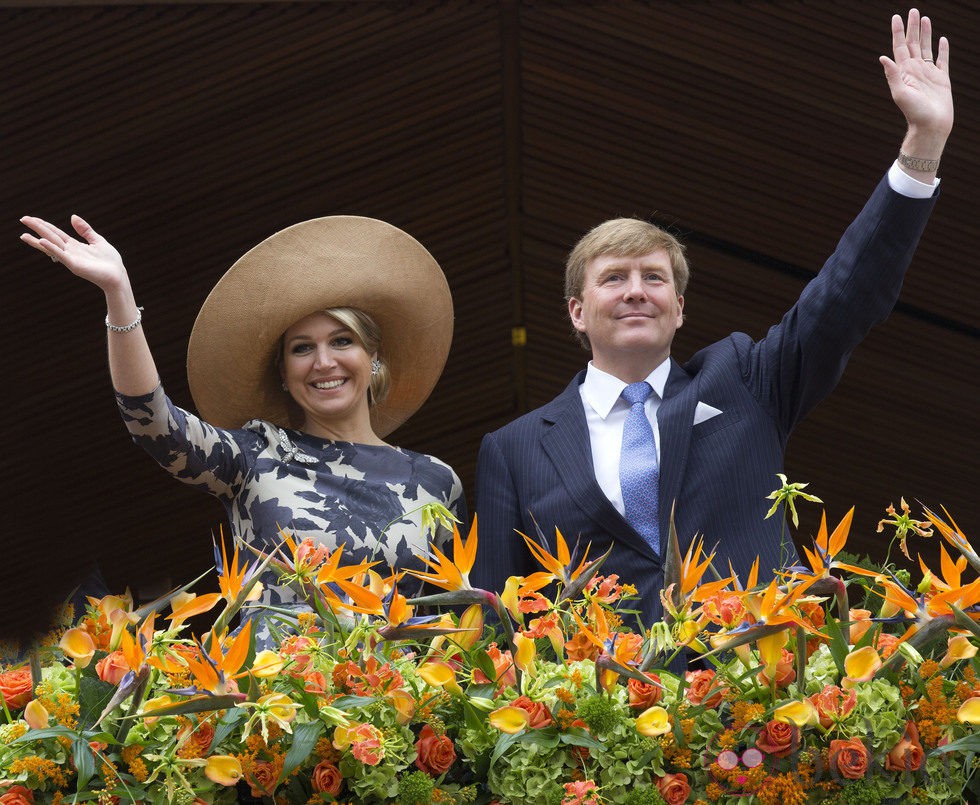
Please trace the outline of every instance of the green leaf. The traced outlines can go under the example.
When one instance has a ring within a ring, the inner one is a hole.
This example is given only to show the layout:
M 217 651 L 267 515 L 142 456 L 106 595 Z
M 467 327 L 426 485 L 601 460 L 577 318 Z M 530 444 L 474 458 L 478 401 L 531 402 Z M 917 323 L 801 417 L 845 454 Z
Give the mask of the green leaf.
M 79 683 L 79 725 L 83 727 L 94 725 L 99 717 L 116 693 L 117 687 L 101 680 L 96 676 L 90 676 L 82 674 Z
M 525 731 L 510 734 L 506 733 L 502 734 L 498 741 L 490 758 L 490 762 L 489 766 L 492 767 L 499 758 L 515 743 L 519 740 Z
M 77 740 L 80 736 L 78 732 L 67 727 L 61 726 L 55 726 L 36 730 L 30 730 L 22 736 L 11 742 L 13 744 L 22 743 L 56 737 L 68 737 Z
M 296 725 L 293 730 L 293 737 L 291 745 L 285 757 L 282 771 L 279 779 L 281 780 L 299 766 L 308 758 L 323 730 L 324 725 L 320 720 Z
M 370 697 L 349 695 L 341 697 L 330 704 L 339 710 L 345 710 L 368 706 L 376 701 L 376 697 Z
M 573 727 L 562 733 L 559 736 L 561 742 L 566 744 L 584 747 L 601 751 L 605 748 L 604 744 L 596 739 L 585 729 L 578 727 Z
M 218 746 L 238 725 L 245 717 L 245 711 L 236 707 L 227 710 L 218 722 L 212 740 L 212 746 Z
M 483 727 L 484 721 L 483 717 L 469 701 L 463 699 L 463 707 L 464 721 L 467 728 L 474 730 L 479 730 Z
M 473 653 L 473 663 L 489 680 L 496 680 L 496 670 L 494 666 L 493 661 L 485 650 L 481 650 Z
M 843 632 L 835 619 L 831 618 L 827 621 L 821 631 L 830 637 L 829 648 L 832 657 L 838 672 L 841 677 L 845 676 L 845 670 L 844 663 L 849 651 L 849 647 Z
M 79 791 L 85 788 L 95 772 L 95 757 L 91 747 L 86 739 L 78 738 L 72 742 L 72 755 L 74 764 L 78 775 L 77 788 Z
M 548 728 L 525 730 L 518 734 L 521 742 L 540 746 L 546 749 L 553 749 L 558 746 L 560 740 L 557 727 L 546 727 Z
M 980 734 L 971 734 L 943 746 L 938 747 L 930 752 L 930 755 L 939 755 L 951 752 L 980 752 Z
M 235 708 L 241 700 L 241 695 L 225 694 L 227 695 L 205 695 L 150 710 L 146 715 L 155 717 L 214 711 L 225 709 Z M 143 717 L 139 715 L 135 717 Z

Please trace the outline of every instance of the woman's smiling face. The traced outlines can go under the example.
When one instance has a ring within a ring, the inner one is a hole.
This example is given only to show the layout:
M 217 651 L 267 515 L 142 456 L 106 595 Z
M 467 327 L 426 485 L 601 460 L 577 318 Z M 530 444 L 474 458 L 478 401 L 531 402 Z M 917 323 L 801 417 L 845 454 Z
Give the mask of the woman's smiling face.
M 281 375 L 290 395 L 303 412 L 302 430 L 318 435 L 329 434 L 331 438 L 369 421 L 368 389 L 370 385 L 372 358 L 354 333 L 337 319 L 325 313 L 314 313 L 296 322 L 286 330 L 283 336 Z

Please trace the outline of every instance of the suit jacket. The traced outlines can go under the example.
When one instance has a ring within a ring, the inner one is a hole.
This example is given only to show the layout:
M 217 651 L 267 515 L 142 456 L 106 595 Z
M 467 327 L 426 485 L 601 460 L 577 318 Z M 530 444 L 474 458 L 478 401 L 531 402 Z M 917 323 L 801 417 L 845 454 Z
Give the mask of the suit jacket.
M 666 535 L 672 504 L 682 553 L 697 534 L 703 534 L 707 548 L 718 544 L 715 566 L 724 574 L 730 564 L 744 581 L 755 558 L 760 556 L 760 579 L 770 579 L 772 569 L 796 563 L 796 553 L 779 517 L 763 519 L 772 502 L 765 497 L 777 487 L 788 437 L 798 421 L 836 386 L 850 354 L 874 324 L 884 320 L 897 302 L 903 278 L 935 199 L 911 199 L 893 191 L 884 178 L 831 256 L 785 316 L 758 342 L 739 332 L 703 349 L 682 365 L 671 359 L 670 373 L 657 414 L 661 440 L 659 503 L 661 534 Z M 500 591 L 508 575 L 526 575 L 539 569 L 515 529 L 534 536 L 534 520 L 551 540 L 556 526 L 568 540 L 591 544 L 590 557 L 614 547 L 601 572 L 637 586 L 642 620 L 647 626 L 661 617 L 662 560 L 614 508 L 595 481 L 588 431 L 579 388 L 586 374 L 583 369 L 557 398 L 483 438 L 478 458 L 476 500 L 481 548 L 471 578 L 474 586 Z M 694 424 L 699 402 L 722 412 Z

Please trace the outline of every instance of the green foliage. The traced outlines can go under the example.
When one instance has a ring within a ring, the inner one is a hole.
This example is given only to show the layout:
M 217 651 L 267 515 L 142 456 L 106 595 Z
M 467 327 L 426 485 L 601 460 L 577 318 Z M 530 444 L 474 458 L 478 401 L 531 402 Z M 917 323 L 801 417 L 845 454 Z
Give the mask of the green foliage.
M 611 698 L 601 695 L 596 695 L 586 699 L 578 704 L 577 712 L 579 716 L 588 726 L 593 733 L 600 735 L 606 735 L 614 731 L 617 725 L 621 722 L 623 717 L 621 711 L 615 704 Z
M 428 805 L 432 799 L 432 793 L 435 787 L 433 779 L 423 771 L 418 770 L 402 777 L 398 784 L 397 802 L 401 805 Z
M 631 790 L 623 800 L 622 805 L 664 805 L 664 801 L 659 792 L 654 785 L 649 787 L 638 787 Z

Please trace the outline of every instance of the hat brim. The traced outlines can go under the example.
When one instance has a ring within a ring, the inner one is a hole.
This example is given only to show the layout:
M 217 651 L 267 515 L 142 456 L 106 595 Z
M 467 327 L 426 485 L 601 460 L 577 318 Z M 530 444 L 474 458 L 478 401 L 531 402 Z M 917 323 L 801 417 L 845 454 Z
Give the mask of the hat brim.
M 372 407 L 371 420 L 376 434 L 382 438 L 405 422 L 423 403 L 438 381 L 450 348 L 453 326 L 452 300 L 444 274 L 431 254 L 411 236 L 386 222 L 359 216 L 331 216 L 298 223 L 267 238 L 236 261 L 215 286 L 200 309 L 189 340 L 187 363 L 189 387 L 200 416 L 217 427 L 238 428 L 253 417 L 282 425 L 289 424 L 288 394 L 282 391 L 275 358 L 281 336 L 294 322 L 327 308 L 354 307 L 372 315 L 381 330 L 381 356 L 389 368 L 392 383 L 385 403 Z

